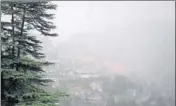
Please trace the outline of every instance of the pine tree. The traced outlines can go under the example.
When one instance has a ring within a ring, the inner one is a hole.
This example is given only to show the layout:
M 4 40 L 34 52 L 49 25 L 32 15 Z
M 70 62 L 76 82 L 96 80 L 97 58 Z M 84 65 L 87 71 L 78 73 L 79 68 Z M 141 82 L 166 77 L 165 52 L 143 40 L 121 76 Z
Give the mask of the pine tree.
M 53 103 L 47 106 L 52 106 L 54 101 L 57 100 L 55 96 L 51 95 L 44 90 L 43 89 L 44 86 L 47 86 L 48 82 L 51 82 L 51 80 L 45 78 L 44 73 L 44 69 L 43 71 L 44 66 L 50 65 L 51 63 L 41 60 L 44 56 L 44 54 L 40 52 L 41 48 L 42 50 L 41 41 L 37 40 L 35 36 L 30 35 L 28 32 L 31 30 L 35 30 L 40 31 L 42 35 L 49 36 L 57 36 L 57 33 L 50 33 L 55 27 L 51 21 L 48 20 L 53 19 L 54 14 L 50 14 L 46 11 L 56 9 L 56 5 L 54 5 L 49 2 L 10 2 L 4 1 L 1 6 L 2 12 L 5 15 L 11 17 L 11 20 L 9 21 L 2 22 L 2 28 L 1 26 L 2 34 L 1 32 L 2 38 L 1 37 L 2 42 L 1 57 L 2 62 L 1 65 L 2 69 L 1 76 L 1 93 L 2 105 L 7 106 L 13 106 L 17 104 L 28 106 L 26 105 L 39 104 L 45 103 L 42 106 L 46 105 L 48 103 Z M 48 100 L 46 99 L 51 97 L 56 99 L 50 99 Z M 41 98 L 45 98 L 46 100 L 42 100 Z

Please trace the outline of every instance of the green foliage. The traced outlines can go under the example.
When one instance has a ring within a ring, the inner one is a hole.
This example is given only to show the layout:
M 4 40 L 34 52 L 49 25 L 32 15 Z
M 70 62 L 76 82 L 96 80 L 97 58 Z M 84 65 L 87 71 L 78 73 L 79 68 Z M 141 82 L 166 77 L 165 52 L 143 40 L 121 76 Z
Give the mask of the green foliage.
M 55 106 L 55 101 L 58 101 L 58 96 L 64 96 L 57 93 L 53 94 L 54 93 L 49 93 L 44 90 L 44 86 L 48 86 L 46 85 L 53 80 L 48 79 L 44 76 L 44 72 L 43 67 L 52 64 L 52 63 L 40 60 L 46 56 L 40 52 L 42 50 L 41 41 L 35 38 L 38 35 L 32 35 L 28 32 L 31 30 L 36 30 L 43 35 L 48 36 L 57 36 L 57 34 L 50 31 L 56 27 L 50 20 L 54 18 L 54 14 L 51 14 L 46 11 L 56 9 L 56 5 L 49 2 L 44 1 L 40 2 L 15 2 L 3 1 L 1 6 L 2 14 L 12 18 L 11 20 L 5 21 L 2 20 L 1 33 L 2 37 L 1 38 L 2 42 L 1 55 L 1 65 L 2 69 L 1 74 L 1 96 L 2 102 L 1 100 L 3 106 L 16 106 L 17 103 L 21 106 Z
M 34 101 L 24 101 L 17 105 L 18 106 L 58 106 L 58 104 L 57 104 L 59 101 L 59 97 L 64 96 L 69 96 L 67 94 L 59 92 L 54 93 L 48 92 L 47 93 L 45 92 L 43 93 L 41 93 L 39 97 L 38 95 L 38 99 L 37 97 Z

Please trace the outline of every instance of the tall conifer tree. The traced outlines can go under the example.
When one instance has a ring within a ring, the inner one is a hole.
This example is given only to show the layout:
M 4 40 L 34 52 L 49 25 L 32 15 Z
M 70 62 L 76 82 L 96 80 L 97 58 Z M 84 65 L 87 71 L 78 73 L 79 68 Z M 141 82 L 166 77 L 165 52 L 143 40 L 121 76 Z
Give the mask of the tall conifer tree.
M 1 65 L 2 69 L 1 76 L 1 92 L 2 106 L 15 106 L 16 104 L 20 104 L 25 106 L 35 104 L 39 104 L 35 106 L 50 106 L 54 105 L 54 101 L 56 100 L 56 95 L 51 95 L 42 89 L 47 84 L 52 80 L 45 79 L 44 73 L 43 66 L 50 65 L 50 63 L 45 61 L 40 61 L 45 55 L 39 51 L 42 50 L 41 41 L 36 39 L 37 35 L 33 36 L 28 32 L 31 30 L 35 30 L 46 36 L 57 36 L 57 33 L 52 33 L 52 29 L 55 29 L 55 25 L 49 20 L 52 20 L 54 15 L 47 12 L 49 10 L 55 10 L 57 6 L 49 2 L 41 1 L 43 2 L 11 2 L 3 1 L 1 7 L 3 15 L 11 18 L 12 20 L 2 21 L 1 34 L 2 35 L 1 40 L 2 40 L 1 57 L 2 62 Z

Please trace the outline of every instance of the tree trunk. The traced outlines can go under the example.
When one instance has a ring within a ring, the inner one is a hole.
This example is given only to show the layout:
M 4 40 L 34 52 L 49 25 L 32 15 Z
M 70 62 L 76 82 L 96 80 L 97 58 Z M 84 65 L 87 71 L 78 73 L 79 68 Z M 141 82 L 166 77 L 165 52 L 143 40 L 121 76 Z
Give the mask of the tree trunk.
M 15 54 L 13 53 L 15 53 L 15 49 L 14 44 L 15 44 L 14 37 L 14 15 L 13 6 L 11 7 L 12 11 L 12 21 L 11 19 L 12 27 L 12 38 L 13 42 L 12 49 L 12 56 L 13 60 L 12 69 L 14 68 L 14 58 Z
M 20 38 L 23 34 L 24 27 L 25 19 L 25 15 L 26 11 L 24 6 L 23 10 L 23 14 L 21 27 Z M 20 58 L 20 47 L 18 47 L 18 50 L 17 55 L 18 61 Z M 16 68 L 17 72 L 19 69 L 19 61 L 17 65 Z M 17 45 L 20 45 L 20 41 L 18 42 L 19 44 Z

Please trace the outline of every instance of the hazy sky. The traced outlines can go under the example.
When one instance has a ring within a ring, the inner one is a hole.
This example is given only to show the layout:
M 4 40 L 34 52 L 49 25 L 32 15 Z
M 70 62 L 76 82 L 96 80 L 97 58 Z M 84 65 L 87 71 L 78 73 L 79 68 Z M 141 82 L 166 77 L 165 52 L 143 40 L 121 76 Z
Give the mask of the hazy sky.
M 67 40 L 68 38 L 76 33 L 79 33 L 84 32 L 82 33 L 91 32 L 108 32 L 110 29 L 112 32 L 113 28 L 115 28 L 119 30 L 133 30 L 142 32 L 152 28 L 153 27 L 158 27 L 160 26 L 155 26 L 155 23 L 160 22 L 174 23 L 175 15 L 175 5 L 174 1 L 52 1 L 58 5 L 58 9 L 54 13 L 56 14 L 56 18 L 54 22 L 57 26 L 57 31 L 60 35 L 60 37 L 56 38 L 57 40 L 55 41 L 62 40 Z M 171 27 L 173 27 L 173 23 Z

